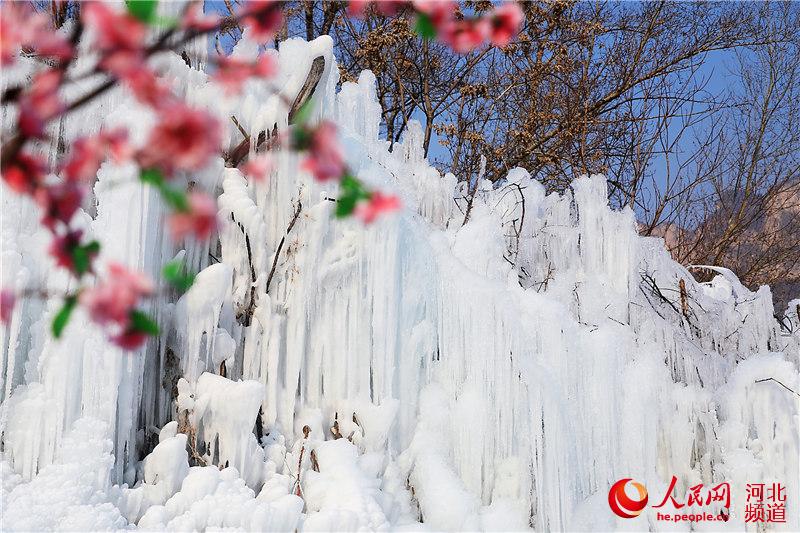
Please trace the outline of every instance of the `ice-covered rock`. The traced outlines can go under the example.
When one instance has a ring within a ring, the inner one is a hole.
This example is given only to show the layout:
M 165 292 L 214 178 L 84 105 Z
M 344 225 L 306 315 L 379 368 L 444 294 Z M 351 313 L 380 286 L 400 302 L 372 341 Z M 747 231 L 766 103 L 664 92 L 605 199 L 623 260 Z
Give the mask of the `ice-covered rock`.
M 329 37 L 307 43 L 296 38 L 280 45 L 281 74 L 274 82 L 250 81 L 240 99 L 225 96 L 177 57 L 163 57 L 160 66 L 194 105 L 207 107 L 227 125 L 225 140 L 233 146 L 242 135 L 228 118 L 234 114 L 249 134 L 287 128 L 287 108 L 315 57 L 326 58 L 314 116 L 338 122 L 349 166 L 370 185 L 398 193 L 404 200 L 403 212 L 369 226 L 331 217 L 337 187 L 313 181 L 294 154 L 276 150 L 272 175 L 257 184 L 217 161 L 195 179 L 197 186 L 220 194 L 219 242 L 187 244 L 183 253 L 165 236 L 162 206 L 154 192 L 134 181 L 133 168 L 104 164 L 93 190 L 96 209 L 78 214 L 88 233 L 106 243 L 101 261 L 120 260 L 158 277 L 162 264 L 179 254 L 198 275 L 195 286 L 178 300 L 163 290 L 151 303 L 164 333 L 133 355 L 118 351 L 78 312 L 58 343 L 47 335 L 57 301 L 22 301 L 0 336 L 3 372 L 1 412 L 3 529 L 13 530 L 122 528 L 265 531 L 355 529 L 606 529 L 624 525 L 609 514 L 605 499 L 611 482 L 631 476 L 662 495 L 672 474 L 680 480 L 679 495 L 691 484 L 730 480 L 740 521 L 744 483 L 776 481 L 787 484 L 786 529 L 800 530 L 798 500 L 800 320 L 792 307 L 776 322 L 768 286 L 751 292 L 723 268 L 709 284 L 696 283 L 690 271 L 671 260 L 660 239 L 638 237 L 633 212 L 609 210 L 603 176 L 580 176 L 564 194 L 549 194 L 519 168 L 498 183 L 479 182 L 468 222 L 455 194 L 456 176 L 441 174 L 423 158 L 419 125 L 410 120 L 405 139 L 392 150 L 378 137 L 379 113 L 372 74 L 365 73 L 336 93 L 338 74 Z M 54 271 L 33 205 L 2 190 L 2 284 L 67 289 L 68 279 Z M 154 119 L 123 90 L 114 90 L 64 121 L 68 140 L 98 125 L 128 124 L 140 143 Z M 626 527 L 656 529 L 650 507 Z M 258 49 L 244 38 L 235 53 L 246 56 Z M 275 97 L 271 83 L 287 98 Z

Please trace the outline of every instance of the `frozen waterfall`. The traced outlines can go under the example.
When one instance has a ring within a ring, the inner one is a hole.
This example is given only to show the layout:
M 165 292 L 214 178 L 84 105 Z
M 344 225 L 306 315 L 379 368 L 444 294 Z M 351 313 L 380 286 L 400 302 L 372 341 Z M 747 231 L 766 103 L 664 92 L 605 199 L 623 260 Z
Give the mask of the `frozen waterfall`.
M 93 207 L 81 213 L 85 230 L 105 244 L 100 261 L 118 260 L 158 277 L 161 266 L 179 253 L 198 274 L 195 285 L 182 297 L 163 289 L 150 310 L 162 325 L 162 335 L 134 354 L 111 347 L 85 316 L 76 315 L 59 342 L 47 335 L 58 301 L 22 300 L 1 335 L 2 528 L 9 530 L 126 528 L 198 530 L 227 527 L 250 531 L 429 528 L 435 530 L 564 530 L 656 527 L 650 508 L 634 523 L 614 518 L 605 502 L 611 483 L 630 476 L 647 485 L 654 500 L 677 475 L 680 495 L 692 484 L 730 481 L 733 491 L 731 525 L 745 530 L 742 512 L 745 483 L 777 481 L 787 485 L 787 530 L 800 530 L 800 403 L 800 327 L 794 301 L 777 322 L 768 286 L 752 293 L 725 269 L 704 285 L 671 259 L 659 239 L 638 237 L 633 212 L 609 210 L 603 176 L 579 177 L 564 195 L 549 194 L 522 169 L 513 169 L 502 184 L 480 183 L 468 224 L 454 201 L 456 177 L 440 175 L 422 156 L 420 127 L 412 122 L 402 143 L 391 152 L 379 133 L 380 110 L 370 71 L 337 90 L 338 74 L 329 37 L 310 42 L 291 40 L 280 44 L 278 80 L 251 83 L 240 98 L 226 98 L 177 56 L 160 58 L 160 66 L 192 104 L 208 108 L 226 125 L 230 145 L 241 139 L 232 115 L 252 134 L 287 129 L 286 99 L 274 95 L 270 82 L 292 100 L 315 57 L 325 57 L 326 68 L 315 94 L 315 114 L 337 122 L 350 166 L 366 183 L 401 195 L 405 210 L 370 226 L 331 217 L 337 192 L 299 169 L 297 155 L 279 151 L 269 179 L 255 184 L 221 162 L 194 178 L 195 185 L 218 195 L 222 228 L 210 244 L 173 244 L 165 234 L 159 196 L 135 180 L 134 168 L 105 163 L 94 186 Z M 32 203 L 4 190 L 2 196 L 2 286 L 67 289 L 68 279 L 53 269 Z M 63 122 L 69 139 L 87 133 L 88 125 L 126 125 L 143 138 L 154 117 L 120 88 Z M 28 75 L 24 61 L 2 83 Z M 257 51 L 244 40 L 234 53 L 246 56 Z

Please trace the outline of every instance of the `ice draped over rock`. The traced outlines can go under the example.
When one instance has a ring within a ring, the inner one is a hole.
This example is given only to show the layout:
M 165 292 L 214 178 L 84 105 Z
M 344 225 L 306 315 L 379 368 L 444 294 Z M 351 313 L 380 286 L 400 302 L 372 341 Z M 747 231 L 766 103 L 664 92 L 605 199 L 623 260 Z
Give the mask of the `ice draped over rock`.
M 611 483 L 626 476 L 644 483 L 653 498 L 664 493 L 673 474 L 679 479 L 678 496 L 695 483 L 732 482 L 735 526 L 742 530 L 745 483 L 779 481 L 787 486 L 787 529 L 799 529 L 800 409 L 795 391 L 800 391 L 800 318 L 787 311 L 781 326 L 774 317 L 769 287 L 749 292 L 726 270 L 704 285 L 668 256 L 660 239 L 638 237 L 633 212 L 609 210 L 603 176 L 578 177 L 564 194 L 549 194 L 521 168 L 499 183 L 480 182 L 467 225 L 452 173 L 443 176 L 424 159 L 419 125 L 412 120 L 402 143 L 392 149 L 379 136 L 380 109 L 371 72 L 337 88 L 338 74 L 329 37 L 309 42 L 291 39 L 280 46 L 281 75 L 275 82 L 251 82 L 240 99 L 227 99 L 177 57 L 161 58 L 161 67 L 190 102 L 218 114 L 231 145 L 242 137 L 229 118 L 233 114 L 251 135 L 287 129 L 287 104 L 301 87 L 314 57 L 323 56 L 327 65 L 315 93 L 315 117 L 336 121 L 351 169 L 366 183 L 402 196 L 404 211 L 365 228 L 359 221 L 333 219 L 337 186 L 316 182 L 300 168 L 297 154 L 277 151 L 269 179 L 255 184 L 220 161 L 191 179 L 220 198 L 219 242 L 174 245 L 164 233 L 163 209 L 155 192 L 135 182 L 135 169 L 104 164 L 94 185 L 93 208 L 79 214 L 88 232 L 104 244 L 101 261 L 118 260 L 158 278 L 161 265 L 179 254 L 198 274 L 195 286 L 182 296 L 164 289 L 151 304 L 163 333 L 135 354 L 118 351 L 78 312 L 59 342 L 47 335 L 58 301 L 23 300 L 2 332 L 2 495 L 7 529 L 41 529 L 62 523 L 85 529 L 137 525 L 154 529 L 229 527 L 251 530 L 393 528 L 421 520 L 432 529 L 610 529 L 616 525 L 605 500 Z M 46 258 L 47 238 L 30 203 L 2 189 L 2 286 L 68 289 L 70 281 Z M 126 125 L 142 139 L 153 117 L 119 89 L 64 121 L 65 136 L 75 137 L 93 124 Z M 650 508 L 634 524 L 641 529 L 656 527 Z M 256 50 L 244 39 L 234 53 L 251 56 Z M 271 96 L 270 83 L 284 96 Z

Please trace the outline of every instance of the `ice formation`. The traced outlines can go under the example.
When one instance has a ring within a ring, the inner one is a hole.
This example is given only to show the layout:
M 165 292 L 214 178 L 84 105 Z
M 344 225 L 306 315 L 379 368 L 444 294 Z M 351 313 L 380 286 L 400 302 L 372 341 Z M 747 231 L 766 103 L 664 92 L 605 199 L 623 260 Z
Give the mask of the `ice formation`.
M 222 161 L 193 178 L 197 186 L 218 194 L 222 227 L 212 244 L 175 244 L 164 236 L 163 209 L 155 192 L 135 182 L 134 168 L 104 165 L 94 186 L 93 205 L 81 214 L 86 229 L 104 243 L 102 262 L 113 258 L 158 277 L 160 266 L 178 254 L 199 274 L 195 286 L 182 296 L 165 291 L 151 306 L 164 331 L 136 354 L 118 351 L 78 313 L 59 342 L 46 335 L 57 301 L 22 300 L 0 335 L 2 351 L 2 526 L 4 530 L 145 528 L 195 530 L 222 527 L 250 531 L 391 529 L 474 530 L 656 528 L 651 509 L 632 522 L 614 518 L 605 502 L 609 486 L 620 477 L 636 477 L 654 494 L 663 494 L 672 475 L 679 478 L 678 495 L 695 483 L 732 482 L 734 513 L 728 527 L 755 530 L 742 516 L 744 483 L 779 481 L 787 486 L 787 530 L 800 530 L 800 435 L 800 378 L 800 321 L 795 302 L 775 320 L 769 287 L 751 292 L 724 268 L 706 285 L 669 257 L 660 239 L 638 237 L 633 212 L 609 210 L 603 176 L 579 177 L 563 195 L 549 194 L 522 169 L 513 169 L 501 184 L 481 182 L 467 225 L 456 201 L 456 177 L 440 175 L 422 156 L 420 127 L 412 121 L 403 143 L 390 152 L 379 134 L 380 113 L 371 72 L 337 90 L 338 74 L 329 37 L 308 42 L 293 39 L 280 45 L 281 78 L 268 82 L 250 81 L 243 98 L 227 98 L 177 56 L 162 58 L 160 66 L 189 101 L 219 115 L 232 145 L 241 137 L 228 118 L 234 114 L 251 134 L 287 128 L 286 100 L 272 95 L 271 83 L 291 102 L 315 57 L 325 57 L 326 69 L 315 93 L 316 115 L 337 122 L 350 166 L 367 183 L 403 196 L 404 212 L 369 226 L 332 217 L 336 188 L 314 182 L 291 153 L 276 153 L 275 168 L 266 182 L 251 183 L 236 169 L 224 169 Z M 70 282 L 52 268 L 35 208 L 4 189 L 2 200 L 2 286 L 64 288 Z M 119 89 L 60 125 L 69 139 L 100 125 L 127 124 L 142 142 L 153 117 Z M 3 78 L 4 87 L 29 73 L 24 62 Z M 256 48 L 244 40 L 234 53 L 254 55 Z

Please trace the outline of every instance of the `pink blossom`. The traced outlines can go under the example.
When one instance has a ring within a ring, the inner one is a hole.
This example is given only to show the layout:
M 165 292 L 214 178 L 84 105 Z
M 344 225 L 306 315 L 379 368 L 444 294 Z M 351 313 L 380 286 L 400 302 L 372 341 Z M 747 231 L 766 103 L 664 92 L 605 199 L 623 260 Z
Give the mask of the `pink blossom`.
M 2 178 L 11 189 L 21 194 L 33 194 L 42 183 L 44 179 L 47 169 L 45 161 L 40 157 L 21 152 L 13 159 L 2 168 Z
M 283 18 L 281 8 L 281 2 L 273 0 L 251 0 L 248 4 L 242 18 L 243 25 L 251 31 L 250 36 L 257 42 L 263 43 L 271 39 L 281 26 L 283 22 Z
M 308 153 L 302 165 L 304 169 L 312 173 L 318 181 L 326 181 L 340 178 L 344 172 L 345 166 L 342 149 L 337 139 L 336 126 L 328 121 L 324 121 L 312 131 L 308 149 Z
M 191 234 L 200 239 L 207 238 L 216 229 L 217 223 L 217 207 L 214 199 L 205 194 L 197 192 L 191 192 L 188 197 L 189 209 L 186 211 L 179 211 L 169 216 L 169 223 L 171 232 L 174 240 L 178 241 Z
M 0 6 L 0 64 L 5 65 L 13 63 L 15 57 L 22 48 L 28 51 L 35 51 L 38 55 L 64 61 L 72 56 L 73 50 L 71 45 L 64 35 L 51 29 L 49 19 L 45 14 L 32 9 L 30 4 L 21 2 L 3 2 Z
M 62 183 L 39 188 L 35 194 L 35 199 L 42 209 L 43 216 L 41 221 L 43 225 L 51 230 L 55 229 L 57 222 L 61 222 L 65 225 L 68 225 L 74 214 L 80 206 L 84 195 L 83 188 L 75 182 L 67 181 Z
M 174 103 L 173 95 L 167 86 L 159 79 L 154 71 L 144 65 L 139 65 L 141 66 L 125 72 L 122 78 L 128 87 L 139 101 L 152 107 L 159 110 Z
M 4 2 L 0 7 L 0 65 L 8 65 L 13 63 L 23 44 L 28 38 L 24 31 L 27 22 L 26 18 L 30 15 L 33 10 L 30 5 L 16 2 Z
M 440 38 L 450 46 L 456 53 L 467 53 L 484 44 L 489 32 L 489 24 L 487 20 L 483 19 L 474 20 L 468 19 L 463 20 L 451 21 L 437 29 Z
M 250 160 L 242 166 L 242 171 L 245 176 L 255 181 L 260 181 L 265 180 L 267 176 L 272 169 L 273 163 L 271 158 L 266 155 L 261 155 Z
M 148 337 L 148 334 L 134 330 L 127 330 L 110 338 L 111 342 L 122 349 L 129 350 L 135 350 L 142 346 L 146 341 Z
M 221 57 L 218 61 L 218 69 L 212 78 L 223 87 L 226 93 L 231 94 L 238 93 L 246 80 L 252 77 L 271 77 L 276 73 L 277 69 L 273 57 L 268 55 L 263 55 L 254 62 L 228 57 Z
M 115 162 L 120 163 L 129 160 L 133 155 L 133 150 L 128 141 L 128 132 L 123 128 L 116 128 L 112 130 L 103 132 L 100 135 L 106 144 L 107 153 Z
M 102 163 L 111 155 L 118 162 L 125 161 L 131 157 L 131 149 L 127 141 L 127 132 L 123 129 L 117 129 L 107 132 L 103 132 L 94 136 L 79 138 L 74 142 L 70 156 L 62 169 L 66 179 L 74 181 L 87 181 L 94 178 Z
M 347 8 L 347 15 L 351 17 L 361 18 L 364 17 L 367 8 L 370 4 L 372 0 L 349 0 Z
M 150 280 L 142 274 L 130 270 L 118 263 L 110 263 L 108 269 L 108 273 L 105 281 L 92 288 L 85 289 L 80 296 L 81 303 L 85 305 L 92 321 L 102 326 L 116 326 L 118 331 L 124 331 L 128 328 L 130 320 L 130 313 L 136 308 L 141 298 L 152 294 L 153 286 Z
M 381 15 L 389 17 L 395 15 L 405 9 L 410 3 L 406 0 L 379 0 L 374 3 L 378 11 Z
M 379 216 L 384 213 L 395 211 L 400 209 L 401 205 L 399 198 L 393 195 L 385 195 L 378 191 L 374 191 L 371 195 L 368 201 L 359 203 L 356 207 L 355 211 L 355 215 L 361 219 L 366 224 L 370 224 Z
M 95 31 L 96 45 L 100 50 L 105 52 L 121 50 L 136 50 L 142 48 L 146 35 L 146 28 L 143 23 L 125 11 L 112 9 L 109 5 L 103 2 L 90 2 L 81 6 L 81 14 L 83 21 Z
M 442 29 L 453 21 L 455 13 L 458 7 L 456 2 L 452 0 L 414 0 L 413 5 L 418 12 L 423 13 L 429 17 L 432 23 L 438 30 Z
M 220 24 L 220 17 L 216 15 L 207 15 L 203 13 L 203 2 L 198 1 L 191 4 L 188 8 L 181 23 L 182 29 L 195 30 L 201 32 L 205 32 L 213 29 Z
M 138 154 L 139 164 L 144 168 L 158 168 L 168 175 L 177 170 L 198 170 L 204 167 L 212 156 L 219 151 L 221 139 L 219 123 L 215 118 L 205 112 L 197 110 L 176 102 L 162 109 L 161 121 L 151 131 L 146 145 Z
M 515 36 L 518 32 L 524 20 L 524 14 L 520 6 L 515 2 L 507 2 L 493 11 L 490 15 L 490 39 L 493 45 L 500 47 L 506 46 Z
M 48 69 L 35 75 L 29 89 L 22 93 L 19 102 L 19 116 L 18 120 L 20 131 L 25 135 L 38 138 L 44 135 L 46 123 L 60 114 L 64 110 L 64 105 L 58 94 L 62 79 L 62 71 L 57 69 Z
M 53 58 L 62 61 L 66 61 L 70 59 L 74 53 L 72 45 L 64 37 L 53 31 L 48 27 L 37 34 L 31 47 L 35 49 L 40 56 Z
M 409 5 L 409 0 L 351 0 L 348 4 L 348 16 L 363 17 L 369 5 L 374 5 L 377 10 L 381 15 L 389 17 L 397 14 Z
M 100 66 L 105 70 L 122 80 L 136 79 L 136 71 L 143 70 L 150 72 L 145 61 L 145 57 L 140 50 L 121 50 L 107 54 L 102 58 Z
M 149 335 L 145 332 L 136 330 L 131 322 L 131 315 L 139 304 L 141 299 L 153 293 L 153 286 L 151 281 L 143 275 L 116 263 L 110 263 L 108 271 L 107 279 L 93 288 L 85 289 L 80 296 L 81 303 L 86 306 L 90 317 L 97 324 L 107 328 L 112 335 L 111 342 L 124 349 L 136 349 L 144 343 Z
M 123 11 L 116 11 L 103 2 L 89 2 L 81 6 L 81 15 L 85 24 L 93 29 L 95 33 L 95 45 L 103 55 L 101 66 L 119 76 L 140 67 L 144 60 L 143 49 L 147 32 L 146 26 L 140 21 L 131 15 Z
M 10 322 L 16 301 L 16 297 L 13 291 L 5 288 L 0 291 L 0 322 L 5 323 L 10 323 Z
M 73 144 L 69 157 L 62 168 L 63 175 L 69 180 L 74 181 L 87 181 L 94 178 L 106 156 L 105 148 L 99 136 L 91 136 L 77 139 Z
M 57 266 L 65 268 L 69 270 L 74 274 L 79 274 L 76 268 L 74 257 L 74 250 L 81 245 L 82 230 L 71 230 L 64 234 L 56 236 L 53 240 L 49 249 L 49 253 L 56 261 Z M 92 272 L 91 262 L 95 257 L 97 253 L 90 253 L 88 258 L 90 263 L 88 271 Z

